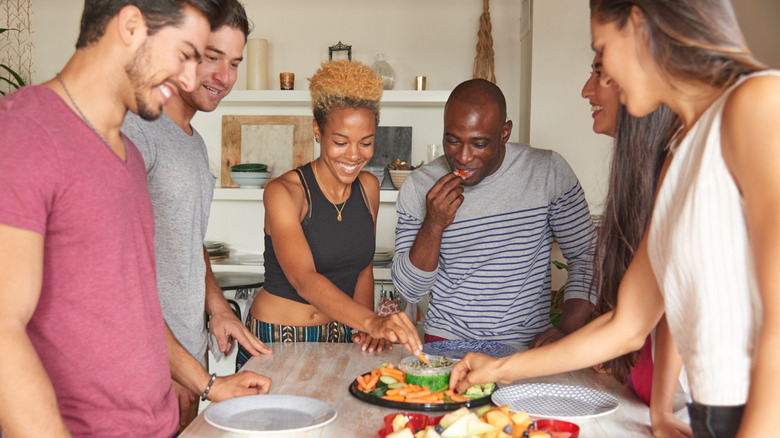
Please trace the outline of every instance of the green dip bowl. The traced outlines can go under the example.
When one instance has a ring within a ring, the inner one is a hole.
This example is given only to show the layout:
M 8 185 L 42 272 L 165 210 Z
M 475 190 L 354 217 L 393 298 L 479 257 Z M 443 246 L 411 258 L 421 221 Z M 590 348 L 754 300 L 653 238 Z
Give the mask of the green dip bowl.
M 443 356 L 429 355 L 425 354 L 425 356 L 431 363 L 426 365 L 419 357 L 411 356 L 404 358 L 400 363 L 400 368 L 405 374 L 406 383 L 413 384 L 420 386 L 427 386 L 432 392 L 446 390 L 449 386 L 449 380 L 453 366 L 457 361 Z

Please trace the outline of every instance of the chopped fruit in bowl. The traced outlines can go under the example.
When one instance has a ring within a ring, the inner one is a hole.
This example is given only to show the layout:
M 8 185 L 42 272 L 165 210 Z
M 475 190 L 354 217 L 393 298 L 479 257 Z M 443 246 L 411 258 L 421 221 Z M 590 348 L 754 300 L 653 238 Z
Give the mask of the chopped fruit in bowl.
M 470 412 L 465 406 L 441 417 L 430 417 L 422 414 L 410 413 L 392 414 L 385 416 L 385 427 L 378 432 L 379 438 L 531 438 L 579 438 L 579 425 L 565 421 L 544 419 L 533 422 L 525 411 L 511 412 L 507 405 L 497 407 L 485 406 L 474 412 Z

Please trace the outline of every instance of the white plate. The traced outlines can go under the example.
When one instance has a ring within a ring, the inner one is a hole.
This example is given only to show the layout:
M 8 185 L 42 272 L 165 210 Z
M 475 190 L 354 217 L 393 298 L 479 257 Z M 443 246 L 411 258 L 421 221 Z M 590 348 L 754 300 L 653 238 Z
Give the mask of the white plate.
M 264 260 L 262 255 L 248 254 L 239 255 L 234 258 L 238 264 L 245 265 L 254 265 L 258 266 L 264 264 Z
M 617 398 L 604 392 L 590 388 L 569 385 L 538 383 L 532 383 L 509 386 L 502 388 L 493 393 L 491 397 L 494 404 L 499 406 L 508 405 L 510 410 L 517 411 L 524 410 L 531 416 L 549 418 L 559 418 L 563 419 L 596 417 L 608 414 L 616 410 L 619 404 Z
M 301 436 L 305 432 L 324 427 L 337 417 L 337 410 L 331 405 L 323 401 L 309 397 L 290 395 L 272 394 L 270 395 L 255 395 L 235 398 L 211 405 L 204 413 L 205 420 L 211 425 L 217 428 L 233 432 L 244 433 L 250 433 L 257 436 Z

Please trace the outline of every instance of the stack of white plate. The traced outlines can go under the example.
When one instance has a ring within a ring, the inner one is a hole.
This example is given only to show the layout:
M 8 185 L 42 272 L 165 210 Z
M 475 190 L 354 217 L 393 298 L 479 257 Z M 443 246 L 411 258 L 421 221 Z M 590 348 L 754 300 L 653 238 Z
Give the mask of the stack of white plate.
M 390 267 L 394 254 L 394 250 L 389 248 L 376 248 L 374 259 L 374 267 L 382 268 L 383 267 Z
M 242 254 L 234 257 L 235 261 L 239 264 L 242 265 L 263 266 L 264 260 L 262 254 Z

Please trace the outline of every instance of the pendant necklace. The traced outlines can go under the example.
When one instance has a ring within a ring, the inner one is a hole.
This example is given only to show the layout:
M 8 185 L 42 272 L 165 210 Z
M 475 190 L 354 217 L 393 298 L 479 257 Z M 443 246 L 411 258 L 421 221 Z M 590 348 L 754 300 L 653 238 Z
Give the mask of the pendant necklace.
M 80 116 L 108 147 L 113 150 L 110 145 L 110 144 L 94 126 L 90 121 L 80 109 L 73 98 L 61 77 L 59 73 L 56 73 L 56 76 L 63 88 L 67 96 Z M 120 137 L 124 144 L 124 139 L 120 134 Z
M 341 206 L 341 208 L 338 207 L 335 202 L 332 201 L 326 190 L 318 177 L 316 165 L 313 161 L 312 166 L 311 165 L 316 180 L 321 190 L 329 202 L 333 205 L 336 210 L 338 214 L 337 219 L 339 222 L 342 221 L 342 212 L 345 206 L 351 192 L 351 185 L 349 188 L 347 198 Z

